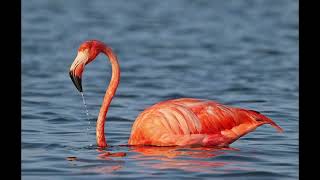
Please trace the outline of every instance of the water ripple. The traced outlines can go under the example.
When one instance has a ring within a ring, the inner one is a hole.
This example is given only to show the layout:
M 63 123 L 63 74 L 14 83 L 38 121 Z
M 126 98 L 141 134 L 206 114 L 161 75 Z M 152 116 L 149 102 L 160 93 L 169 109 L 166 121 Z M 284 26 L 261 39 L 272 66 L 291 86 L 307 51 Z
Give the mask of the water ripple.
M 299 36 L 298 1 L 266 1 L 190 1 L 182 0 L 166 2 L 162 1 L 151 2 L 146 0 L 134 1 L 90 1 L 80 0 L 76 2 L 59 0 L 51 1 L 46 0 L 40 1 L 30 0 L 22 3 L 22 55 L 21 60 L 22 88 L 21 108 L 22 112 L 22 141 L 22 179 L 264 179 L 298 179 L 299 129 L 299 81 L 298 73 L 299 69 L 298 42 Z M 134 119 L 146 108 L 160 101 L 184 97 L 190 97 L 215 100 L 224 104 L 256 110 L 273 119 L 285 130 L 281 135 L 269 125 L 262 126 L 233 143 L 230 149 L 200 148 L 134 147 L 126 146 Z M 87 119 L 81 97 L 73 85 L 68 74 L 69 68 L 76 55 L 80 43 L 88 39 L 99 39 L 110 45 L 117 54 L 121 69 L 121 78 L 118 90 L 109 109 L 105 129 L 108 147 L 102 150 L 96 146 L 95 125 L 105 91 L 111 77 L 111 67 L 103 55 L 99 55 L 96 61 L 87 66 L 82 78 L 89 114 Z M 125 157 L 114 157 L 102 156 L 106 153 L 126 153 Z

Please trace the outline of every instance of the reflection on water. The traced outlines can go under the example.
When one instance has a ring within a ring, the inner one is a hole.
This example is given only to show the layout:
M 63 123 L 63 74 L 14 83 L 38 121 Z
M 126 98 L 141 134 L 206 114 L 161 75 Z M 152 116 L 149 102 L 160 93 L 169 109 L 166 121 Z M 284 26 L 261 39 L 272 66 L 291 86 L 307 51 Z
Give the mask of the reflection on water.
M 139 160 L 139 165 L 142 167 L 147 167 L 160 170 L 167 169 L 177 169 L 185 171 L 194 172 L 210 172 L 215 168 L 223 166 L 227 164 L 226 162 L 207 161 L 207 158 L 212 158 L 221 154 L 226 153 L 218 149 L 208 148 L 203 148 L 203 147 L 188 149 L 176 147 L 131 147 L 131 151 L 139 153 L 130 157 Z
M 239 164 L 239 162 L 225 161 L 216 161 L 214 158 L 232 151 L 240 151 L 237 149 L 229 147 L 223 148 L 217 148 L 199 147 L 195 148 L 173 147 L 165 147 L 143 146 L 130 146 L 129 149 L 130 152 L 134 152 L 134 154 L 127 158 L 140 163 L 136 164 L 142 168 L 150 168 L 156 170 L 164 170 L 173 169 L 185 171 L 189 172 L 193 172 L 214 173 L 216 168 L 227 166 L 230 168 L 225 168 L 224 171 L 233 170 L 249 170 L 248 168 L 232 167 L 233 164 Z M 84 172 L 90 172 L 107 174 L 122 169 L 125 161 L 118 159 L 126 156 L 126 152 L 109 152 L 105 150 L 98 148 L 96 152 L 100 152 L 96 159 L 103 160 L 107 162 L 97 166 L 89 168 L 85 168 Z
M 213 157 L 220 153 L 224 153 L 220 151 L 217 151 L 222 149 L 219 149 L 209 148 L 203 147 L 193 148 L 189 149 L 181 147 L 163 147 L 143 146 L 139 146 L 135 147 L 133 146 L 129 148 L 134 152 L 138 152 L 140 154 L 138 154 L 133 158 L 148 158 L 153 157 L 158 158 L 156 157 L 163 158 L 176 158 L 183 157 L 202 158 L 206 158 Z
M 109 174 L 113 173 L 115 171 L 119 170 L 123 168 L 122 163 L 117 164 L 119 165 L 115 164 L 117 165 L 103 165 L 90 168 L 87 168 L 81 171 L 84 173 L 94 173 Z

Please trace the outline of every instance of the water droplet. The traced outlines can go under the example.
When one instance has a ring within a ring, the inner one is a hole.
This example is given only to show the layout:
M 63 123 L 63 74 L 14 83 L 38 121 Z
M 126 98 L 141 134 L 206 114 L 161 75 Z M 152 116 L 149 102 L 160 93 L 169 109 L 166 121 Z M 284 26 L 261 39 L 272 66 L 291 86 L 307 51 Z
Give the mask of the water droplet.
M 85 106 L 86 114 L 89 121 L 89 114 L 86 103 L 83 92 L 81 92 L 81 94 L 84 106 Z
M 83 102 L 85 109 L 86 116 L 88 121 L 88 125 L 89 125 L 86 129 L 87 138 L 89 136 L 89 132 L 91 128 L 91 123 L 89 117 L 89 113 L 85 99 L 84 94 L 83 92 L 80 92 L 82 97 Z

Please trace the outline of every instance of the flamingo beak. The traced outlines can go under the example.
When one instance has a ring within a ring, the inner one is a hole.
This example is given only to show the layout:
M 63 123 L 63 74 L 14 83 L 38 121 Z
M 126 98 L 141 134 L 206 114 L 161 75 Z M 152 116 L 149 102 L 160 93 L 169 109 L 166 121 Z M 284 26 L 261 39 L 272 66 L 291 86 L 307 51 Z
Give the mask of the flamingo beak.
M 69 74 L 72 81 L 75 86 L 79 92 L 83 92 L 82 85 L 82 74 L 84 70 L 84 67 L 88 59 L 88 51 L 84 50 L 86 51 L 79 51 L 77 56 L 72 64 L 70 68 Z
M 82 81 L 81 77 L 79 77 L 75 75 L 74 74 L 71 70 L 69 73 L 71 79 L 75 86 L 78 90 L 79 92 L 83 92 L 82 85 Z

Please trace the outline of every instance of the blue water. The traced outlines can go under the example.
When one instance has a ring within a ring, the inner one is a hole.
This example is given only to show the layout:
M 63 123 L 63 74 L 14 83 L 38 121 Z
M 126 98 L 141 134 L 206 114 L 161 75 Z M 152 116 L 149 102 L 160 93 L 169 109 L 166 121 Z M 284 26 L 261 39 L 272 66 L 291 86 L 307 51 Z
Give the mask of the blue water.
M 298 142 L 299 126 L 298 41 L 298 1 L 282 0 L 248 1 L 186 1 L 182 0 L 158 1 L 141 0 L 133 1 L 101 1 L 29 0 L 22 2 L 22 170 L 22 179 L 135 179 L 139 178 L 168 179 L 298 179 L 298 155 L 299 151 Z M 224 104 L 256 110 L 270 117 L 284 129 L 284 133 L 278 133 L 269 125 L 262 126 L 232 144 L 230 149 L 194 148 L 131 148 L 124 146 L 127 142 L 132 125 L 137 115 L 147 107 L 157 102 L 178 97 L 191 97 L 215 100 Z M 81 96 L 73 85 L 68 73 L 69 68 L 77 53 L 77 49 L 82 42 L 89 39 L 98 39 L 110 45 L 118 55 L 121 68 L 121 80 L 118 90 L 109 110 L 106 125 L 106 134 L 109 147 L 106 151 L 113 152 L 126 152 L 128 156 L 101 158 L 99 150 L 95 144 L 95 123 L 101 102 L 111 75 L 111 66 L 103 55 L 99 55 L 96 61 L 87 66 L 83 76 L 83 87 L 89 113 L 89 124 Z M 76 156 L 76 161 L 68 161 L 66 157 Z

